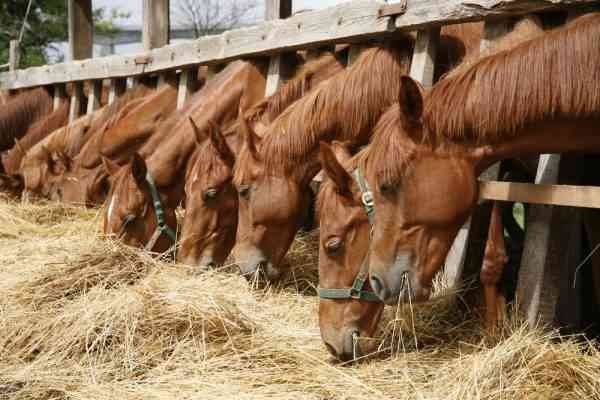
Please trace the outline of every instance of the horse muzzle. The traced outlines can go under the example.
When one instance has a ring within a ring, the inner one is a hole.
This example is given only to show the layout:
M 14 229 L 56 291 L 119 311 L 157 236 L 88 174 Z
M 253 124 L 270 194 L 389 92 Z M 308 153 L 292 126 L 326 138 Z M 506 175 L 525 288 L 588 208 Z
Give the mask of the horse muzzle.
M 356 327 L 350 327 L 345 329 L 337 338 L 330 338 L 333 340 L 324 339 L 324 342 L 327 349 L 335 358 L 343 362 L 353 361 L 362 356 L 360 347 L 358 343 L 359 331 Z
M 276 280 L 281 274 L 278 268 L 274 266 L 267 256 L 260 250 L 256 248 L 253 248 L 239 253 L 237 264 L 239 266 L 241 274 L 248 279 L 252 280 L 257 277 L 261 276 L 269 280 Z
M 392 265 L 388 266 L 383 265 L 372 258 L 370 272 L 370 283 L 373 290 L 382 301 L 388 305 L 395 305 L 401 300 L 409 296 L 414 297 L 416 284 L 414 271 L 415 265 L 413 253 L 406 252 L 400 253 Z

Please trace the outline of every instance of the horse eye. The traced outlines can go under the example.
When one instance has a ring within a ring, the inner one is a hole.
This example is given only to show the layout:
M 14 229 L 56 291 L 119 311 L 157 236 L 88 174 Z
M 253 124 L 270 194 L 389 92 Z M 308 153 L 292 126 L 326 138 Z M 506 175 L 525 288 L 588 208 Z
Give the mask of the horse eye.
M 385 195 L 385 194 L 389 194 L 393 192 L 394 188 L 391 184 L 383 183 L 385 184 L 381 184 L 379 188 L 380 192 Z
M 208 201 L 216 199 L 218 195 L 218 191 L 215 189 L 209 189 L 204 193 L 203 197 L 204 201 Z
M 249 195 L 250 191 L 250 187 L 245 185 L 244 186 L 240 186 L 238 190 L 239 194 L 239 196 L 245 199 L 247 199 Z
M 325 247 L 326 250 L 328 254 L 334 254 L 338 252 L 343 246 L 343 241 L 341 238 L 335 237 L 326 242 Z

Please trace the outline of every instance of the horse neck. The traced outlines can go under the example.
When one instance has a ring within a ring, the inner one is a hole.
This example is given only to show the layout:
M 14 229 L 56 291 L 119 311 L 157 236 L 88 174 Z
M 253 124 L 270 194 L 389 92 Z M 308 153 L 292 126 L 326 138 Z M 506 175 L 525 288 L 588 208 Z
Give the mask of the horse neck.
M 591 118 L 548 120 L 529 125 L 513 138 L 497 144 L 483 145 L 486 149 L 486 155 L 477 166 L 477 171 L 481 172 L 494 163 L 503 159 L 533 156 L 546 153 L 600 153 L 600 136 L 597 128 L 600 123 L 600 117 L 589 117 Z
M 190 104 L 174 128 L 175 134 L 170 135 L 171 132 L 163 132 L 167 138 L 165 143 L 156 147 L 156 151 L 147 159 L 148 169 L 159 186 L 170 186 L 180 175 L 179 171 L 185 170 L 189 158 L 196 146 L 196 140 L 194 132 L 188 117 L 194 120 L 200 132 L 208 132 L 210 120 L 222 126 L 226 126 L 233 123 L 237 118 L 239 108 L 245 109 L 252 107 L 263 98 L 266 81 L 264 77 L 256 66 L 250 63 L 241 63 L 236 69 L 222 71 L 227 74 L 219 78 L 217 82 L 209 82 L 204 89 L 194 95 Z

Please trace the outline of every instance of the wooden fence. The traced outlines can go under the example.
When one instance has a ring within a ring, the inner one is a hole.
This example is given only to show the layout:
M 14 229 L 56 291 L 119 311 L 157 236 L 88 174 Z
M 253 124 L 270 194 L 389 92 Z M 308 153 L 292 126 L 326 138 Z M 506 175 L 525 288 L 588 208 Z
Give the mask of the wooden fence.
M 182 107 L 195 85 L 196 67 L 205 64 L 213 67 L 242 57 L 270 57 L 266 94 L 273 94 L 285 76 L 285 53 L 302 49 L 311 49 L 339 43 L 352 43 L 349 63 L 360 51 L 359 44 L 367 41 L 384 40 L 399 31 L 418 31 L 410 75 L 428 87 L 433 83 L 434 61 L 441 25 L 486 20 L 481 47 L 485 48 L 508 32 L 505 18 L 534 12 L 569 8 L 570 12 L 580 13 L 597 4 L 596 0 L 412 0 L 389 4 L 373 0 L 356 0 L 326 9 L 292 16 L 292 0 L 266 0 L 266 21 L 251 27 L 241 28 L 179 44 L 169 45 L 169 0 L 143 0 L 143 40 L 145 52 L 134 56 L 113 56 L 91 59 L 93 32 L 91 16 L 91 0 L 69 0 L 69 46 L 71 62 L 0 73 L 0 89 L 13 90 L 43 85 L 54 85 L 55 108 L 65 96 L 65 83 L 75 83 L 72 100 L 71 122 L 77 117 L 84 82 L 89 81 L 88 114 L 97 109 L 103 80 L 110 80 L 109 103 L 120 96 L 143 75 L 159 75 L 159 84 L 167 82 L 166 73 L 177 69 L 179 82 L 178 108 Z M 550 240 L 556 227 L 552 222 L 555 208 L 551 207 L 532 212 L 528 223 L 528 230 L 519 286 L 521 304 L 532 323 L 539 317 L 546 322 L 552 319 L 558 288 L 551 278 L 560 266 L 551 259 L 552 250 Z M 498 182 L 498 168 L 490 168 L 482 178 L 480 196 L 482 200 L 501 200 L 546 205 L 600 208 L 600 188 L 556 185 L 562 162 L 557 155 L 543 155 L 540 160 L 536 184 Z M 474 273 L 480 269 L 491 208 L 485 204 L 478 207 L 470 221 L 460 232 L 447 261 L 447 267 L 456 278 Z M 551 299 L 541 293 L 551 293 Z

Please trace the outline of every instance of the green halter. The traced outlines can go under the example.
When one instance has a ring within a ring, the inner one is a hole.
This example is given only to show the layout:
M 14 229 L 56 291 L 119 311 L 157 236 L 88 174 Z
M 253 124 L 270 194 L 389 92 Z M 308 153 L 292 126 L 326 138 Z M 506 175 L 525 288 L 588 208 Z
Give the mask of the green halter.
M 146 175 L 146 180 L 148 184 L 157 221 L 157 227 L 149 241 L 144 248 L 150 252 L 162 234 L 166 234 L 175 245 L 177 239 L 175 231 L 166 224 L 164 209 L 154 180 L 148 171 Z
M 319 297 L 323 299 L 342 300 L 351 299 L 368 301 L 382 303 L 381 299 L 372 291 L 363 290 L 366 281 L 368 277 L 369 258 L 368 254 L 363 261 L 359 272 L 354 280 L 351 288 L 318 288 Z M 374 204 L 372 192 L 370 190 L 367 183 L 361 173 L 358 167 L 352 174 L 356 181 L 361 192 L 361 200 L 371 226 L 373 225 L 374 211 Z

